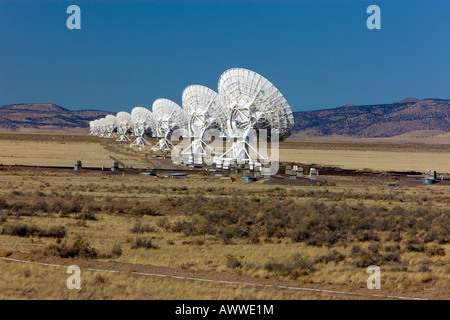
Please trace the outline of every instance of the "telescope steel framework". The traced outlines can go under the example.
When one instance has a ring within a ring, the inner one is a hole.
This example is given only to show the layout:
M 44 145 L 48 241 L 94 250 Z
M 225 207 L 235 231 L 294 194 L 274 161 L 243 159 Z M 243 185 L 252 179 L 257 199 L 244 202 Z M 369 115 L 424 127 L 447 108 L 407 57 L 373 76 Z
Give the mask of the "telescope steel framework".
M 116 128 L 115 124 L 116 122 L 116 116 L 112 115 L 107 115 L 104 119 L 104 126 L 105 130 L 103 138 L 115 138 L 114 133 L 114 132 Z
M 152 108 L 153 113 L 156 125 L 156 137 L 160 140 L 151 149 L 152 152 L 160 151 L 165 154 L 172 150 L 171 149 L 176 147 L 170 140 L 171 135 L 177 128 L 185 131 L 188 123 L 188 119 L 185 111 L 176 103 L 168 99 L 161 98 L 154 101 Z
M 220 97 L 223 105 L 227 111 L 228 116 L 227 125 L 227 138 L 232 141 L 231 147 L 218 157 L 214 157 L 214 162 L 219 168 L 223 164 L 225 168 L 234 162 L 238 165 L 248 163 L 252 170 L 254 165 L 260 166 L 258 160 L 264 164 L 269 163 L 269 157 L 259 151 L 254 141 L 256 137 L 250 133 L 254 130 L 266 129 L 268 134 L 268 138 L 271 138 L 269 129 L 274 133 L 282 140 L 289 136 L 293 132 L 294 121 L 291 109 L 286 100 L 280 92 L 272 83 L 262 76 L 250 70 L 239 68 L 233 68 L 224 72 L 220 77 L 218 87 Z M 256 155 L 252 157 L 251 153 Z
M 130 140 L 127 135 L 128 132 L 132 127 L 131 121 L 131 117 L 130 113 L 123 111 L 117 113 L 116 118 L 116 124 L 117 132 L 119 136 L 116 140 L 116 142 L 131 142 L 131 138 Z
M 133 129 L 133 135 L 135 136 L 135 140 L 130 144 L 130 147 L 136 146 L 140 149 L 145 147 L 145 145 L 150 146 L 150 144 L 145 138 L 145 134 L 150 131 L 150 136 L 152 131 L 155 127 L 155 121 L 153 117 L 152 112 L 146 108 L 138 106 L 133 109 L 130 115 L 131 124 Z
M 129 147 L 138 146 L 140 150 L 151 144 L 145 139 L 146 135 L 158 138 L 158 143 L 151 147 L 151 151 L 161 151 L 166 154 L 176 147 L 169 139 L 175 139 L 174 133 L 181 129 L 180 136 L 189 136 L 188 146 L 181 151 L 183 162 L 200 164 L 210 156 L 217 167 L 228 168 L 231 164 L 240 165 L 249 164 L 250 170 L 275 160 L 270 158 L 264 148 L 270 140 L 272 149 L 278 140 L 283 140 L 293 133 L 294 120 L 291 108 L 282 94 L 269 80 L 250 70 L 242 68 L 232 68 L 223 72 L 218 81 L 218 93 L 204 86 L 192 85 L 185 88 L 182 94 L 182 107 L 168 99 L 158 99 L 153 102 L 152 111 L 142 107 L 136 107 L 129 113 L 122 111 L 115 115 L 111 115 L 89 122 L 89 134 L 104 138 L 113 138 L 116 131 L 119 136 L 116 142 L 131 142 L 126 133 L 132 132 L 135 138 Z M 219 129 L 213 133 L 227 139 L 227 147 L 219 151 L 213 150 L 209 129 Z M 271 157 L 275 157 L 273 151 Z
M 211 128 L 222 130 L 226 122 L 227 116 L 222 106 L 218 93 L 204 86 L 198 85 L 192 85 L 185 88 L 182 95 L 182 102 L 183 108 L 188 116 L 188 131 L 191 142 L 189 146 L 182 151 L 181 155 L 185 159 L 184 163 L 191 163 L 202 164 L 204 157 L 208 156 L 207 148 L 210 154 L 215 154 L 215 150 L 210 147 L 204 140 L 205 131 Z

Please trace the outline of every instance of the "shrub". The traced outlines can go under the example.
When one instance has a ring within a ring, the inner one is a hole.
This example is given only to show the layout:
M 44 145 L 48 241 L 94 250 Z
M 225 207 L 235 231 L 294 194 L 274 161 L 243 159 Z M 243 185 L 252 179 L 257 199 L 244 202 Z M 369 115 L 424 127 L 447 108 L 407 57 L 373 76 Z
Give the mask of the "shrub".
M 0 224 L 2 224 L 6 222 L 7 220 L 7 216 L 2 214 L 1 216 L 0 214 Z
M 437 245 L 433 245 L 427 248 L 427 253 L 429 253 L 431 255 L 445 256 L 446 255 L 445 248 L 442 247 Z
M 7 250 L 2 250 L 1 254 L 3 258 L 4 257 L 7 257 L 11 255 L 12 253 L 11 251 Z
M 96 273 L 95 278 L 94 276 L 95 283 L 100 284 L 104 284 L 106 282 L 106 278 L 99 273 Z
M 85 220 L 80 220 L 76 222 L 75 225 L 81 227 L 85 227 L 87 228 L 88 226 Z
M 130 248 L 133 249 L 143 248 L 148 249 L 158 249 L 158 247 L 154 245 L 153 244 L 151 240 L 152 239 L 136 238 L 131 244 Z
M 264 269 L 271 272 L 274 272 L 282 276 L 289 276 L 292 278 L 296 278 L 303 275 L 306 275 L 317 270 L 314 267 L 314 263 L 299 254 L 295 254 L 283 262 L 269 262 L 264 265 Z
M 65 202 L 58 200 L 59 201 L 55 201 L 51 206 L 50 204 L 49 210 L 50 212 L 59 213 L 63 215 L 66 215 L 70 213 L 69 207 Z
M 291 231 L 290 235 L 289 235 L 291 239 L 295 242 L 301 242 L 309 238 L 310 236 L 310 231 L 303 227 L 299 227 Z
M 361 256 L 366 253 L 361 247 L 357 245 L 353 245 L 350 252 L 352 258 L 357 258 Z
M 12 211 L 16 212 L 23 211 L 26 209 L 29 209 L 29 205 L 21 201 L 19 201 L 14 203 L 13 203 L 9 205 L 9 207 Z M 30 212 L 26 214 L 21 214 L 24 215 L 32 215 L 32 212 Z
M 88 241 L 78 236 L 73 240 L 69 242 L 66 241 L 54 244 L 48 245 L 42 252 L 42 254 L 47 255 L 54 256 L 58 256 L 62 258 L 73 258 L 77 257 L 86 258 L 94 258 L 98 256 L 97 250 L 91 247 Z
M 131 210 L 131 214 L 139 216 L 146 215 L 154 216 L 158 216 L 161 215 L 154 210 L 147 205 L 141 205 L 136 207 L 135 207 Z
M 157 222 L 157 226 L 163 229 L 168 230 L 168 229 L 170 226 L 169 221 L 167 217 L 164 217 L 160 219 Z
M 368 247 L 369 250 L 374 253 L 378 253 L 380 248 L 380 244 L 378 243 L 374 243 L 376 244 L 370 244 Z
M 226 265 L 227 267 L 232 269 L 239 268 L 242 266 L 241 261 L 236 257 L 232 255 L 228 255 L 226 256 L 225 257 L 226 261 Z
M 150 232 L 154 232 L 155 230 L 156 229 L 152 227 L 146 224 L 147 225 L 142 225 L 141 222 L 136 222 L 136 223 L 130 231 L 130 232 L 140 234 L 138 233 Z
M 377 264 L 381 261 L 382 257 L 379 256 L 379 255 L 371 253 L 365 253 L 360 257 L 356 259 L 354 264 L 358 267 L 361 268 L 365 268 L 369 266 L 370 265 Z
M 117 243 L 115 243 L 110 252 L 110 253 L 103 255 L 103 257 L 108 258 L 120 257 L 122 254 L 123 253 L 122 250 L 121 246 Z
M 431 270 L 428 266 L 424 265 L 421 265 L 418 270 L 420 272 L 431 272 Z
M 75 219 L 84 220 L 97 221 L 97 217 L 96 217 L 95 213 L 88 211 L 84 209 L 83 209 L 80 214 L 79 214 L 74 217 Z
M 47 212 L 48 212 L 49 207 L 46 201 L 44 200 L 39 200 L 32 206 L 32 210 L 36 211 Z
M 335 250 L 332 250 L 331 252 L 325 255 L 319 257 L 315 259 L 314 264 L 317 263 L 323 263 L 327 264 L 331 262 L 333 262 L 336 264 L 341 261 L 345 260 L 345 256 L 341 254 Z
M 413 252 L 424 252 L 425 250 L 425 245 L 423 244 L 417 243 L 419 244 L 411 243 L 404 248 L 408 251 Z
M 3 209 L 8 209 L 9 207 L 9 206 L 6 200 L 5 199 L 1 199 L 0 197 L 0 210 Z
M 29 226 L 25 224 L 18 223 L 16 224 L 7 224 L 3 227 L 2 231 L 2 235 L 9 235 L 22 237 L 29 236 L 37 231 L 32 227 L 29 227 Z
M 386 246 L 385 249 L 386 252 L 396 252 L 400 250 L 400 246 L 398 245 L 393 245 L 389 246 Z
M 174 223 L 170 226 L 170 230 L 173 232 L 184 232 L 184 235 L 188 236 L 199 235 L 199 233 L 195 222 L 188 221 L 186 220 L 182 220 L 184 221 L 179 221 Z
M 400 252 L 389 252 L 385 254 L 384 254 L 382 258 L 384 261 L 397 262 L 401 262 L 400 256 Z
M 231 244 L 233 236 L 234 236 L 234 230 L 230 228 L 222 228 L 218 233 L 218 234 L 220 238 L 223 242 L 225 245 Z
M 358 236 L 358 240 L 361 241 L 380 241 L 380 238 L 372 231 L 366 231 L 364 232 Z
M 37 232 L 37 236 L 40 237 L 46 237 L 61 238 L 65 237 L 66 233 L 66 228 L 63 226 L 50 226 L 49 228 L 40 230 Z

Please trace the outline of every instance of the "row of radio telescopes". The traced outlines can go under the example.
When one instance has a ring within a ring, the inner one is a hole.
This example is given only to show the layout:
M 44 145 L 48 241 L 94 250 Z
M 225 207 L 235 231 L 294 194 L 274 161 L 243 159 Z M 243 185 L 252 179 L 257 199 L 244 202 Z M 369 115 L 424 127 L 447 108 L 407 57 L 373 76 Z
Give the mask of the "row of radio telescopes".
M 105 138 L 116 138 L 117 142 L 130 143 L 130 147 L 136 146 L 141 150 L 147 146 L 151 147 L 150 151 L 161 151 L 165 153 L 176 151 L 184 163 L 202 164 L 207 159 L 211 159 L 216 166 L 226 168 L 234 163 L 238 165 L 249 164 L 251 169 L 260 167 L 270 162 L 267 152 L 262 149 L 267 144 L 257 143 L 257 139 L 261 142 L 262 137 L 273 142 L 285 139 L 293 132 L 294 120 L 290 106 L 277 88 L 264 77 L 252 71 L 241 68 L 232 68 L 222 74 L 218 83 L 218 93 L 204 86 L 192 85 L 185 88 L 182 94 L 182 107 L 167 99 L 158 99 L 154 101 L 151 111 L 143 107 L 134 107 L 130 113 L 123 111 L 90 122 L 90 134 Z M 146 139 L 147 136 L 158 138 L 158 143 L 152 147 Z M 220 141 L 227 141 L 227 147 L 223 148 L 216 144 Z M 180 138 L 183 137 L 183 142 L 176 145 L 171 142 Z M 133 136 L 133 140 L 128 137 L 129 133 Z

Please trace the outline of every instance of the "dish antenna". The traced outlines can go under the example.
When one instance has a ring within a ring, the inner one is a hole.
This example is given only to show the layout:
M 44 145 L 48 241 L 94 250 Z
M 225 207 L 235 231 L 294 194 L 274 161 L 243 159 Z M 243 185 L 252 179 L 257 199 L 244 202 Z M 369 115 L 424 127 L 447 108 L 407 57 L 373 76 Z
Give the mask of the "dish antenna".
M 203 140 L 206 129 L 215 128 L 221 130 L 226 125 L 227 115 L 222 105 L 218 93 L 204 86 L 198 85 L 192 85 L 185 88 L 182 95 L 182 105 L 188 117 L 188 132 L 191 139 L 191 144 L 183 150 L 182 155 L 188 157 L 187 163 L 191 163 L 202 164 L 203 157 L 207 155 L 205 148 L 209 150 L 212 154 L 216 152 Z
M 105 118 L 101 118 L 97 120 L 97 136 L 101 138 L 105 138 L 106 132 L 106 122 Z
M 128 142 L 132 141 L 128 138 L 127 134 L 128 132 L 132 127 L 131 121 L 131 117 L 130 113 L 123 111 L 117 113 L 116 118 L 116 124 L 117 132 L 119 136 L 116 141 L 119 142 Z
M 151 111 L 143 107 L 138 106 L 138 107 L 133 108 L 130 117 L 131 124 L 133 129 L 133 133 L 136 138 L 130 145 L 130 147 L 134 146 L 138 146 L 140 151 L 146 145 L 150 146 L 149 142 L 144 138 L 144 137 L 147 132 L 150 136 L 152 133 L 152 131 L 155 127 L 155 122 Z
M 112 115 L 107 115 L 104 119 L 104 138 L 114 138 L 114 132 L 116 128 L 116 116 Z
M 100 134 L 100 127 L 99 123 L 100 119 L 96 119 L 90 123 L 91 133 L 92 135 L 99 136 Z
M 152 147 L 151 151 L 161 151 L 164 153 L 169 152 L 171 148 L 175 147 L 169 140 L 173 131 L 177 129 L 186 130 L 188 119 L 186 113 L 178 104 L 168 99 L 161 98 L 154 101 L 152 108 L 153 113 L 156 124 L 156 135 L 159 139 L 158 143 Z
M 89 134 L 91 135 L 95 135 L 95 120 L 91 121 L 89 123 Z
M 259 165 L 258 160 L 264 163 L 268 163 L 269 157 L 258 151 L 255 141 L 255 135 L 251 134 L 252 130 L 267 129 L 267 135 L 270 139 L 270 130 L 278 136 L 281 141 L 286 138 L 293 132 L 294 121 L 291 109 L 286 100 L 277 88 L 268 80 L 262 76 L 250 70 L 239 68 L 233 68 L 224 72 L 219 79 L 218 88 L 222 103 L 227 112 L 228 117 L 227 122 L 227 136 L 232 142 L 232 146 L 222 155 L 214 158 L 215 165 L 227 167 L 232 162 L 236 162 L 238 165 L 248 163 L 252 170 L 254 165 Z M 257 156 L 253 158 L 250 153 L 254 154 Z

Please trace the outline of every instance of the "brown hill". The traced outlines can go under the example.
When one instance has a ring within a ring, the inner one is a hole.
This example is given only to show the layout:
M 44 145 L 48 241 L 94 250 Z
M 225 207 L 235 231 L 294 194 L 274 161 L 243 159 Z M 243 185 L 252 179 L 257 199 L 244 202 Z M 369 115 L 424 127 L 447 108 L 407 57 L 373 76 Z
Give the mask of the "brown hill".
M 390 137 L 400 135 L 411 131 L 432 130 L 440 130 L 446 132 L 450 132 L 450 100 L 438 99 L 429 99 L 419 100 L 412 98 L 408 98 L 400 102 L 391 104 L 359 106 L 349 105 L 337 108 L 331 109 L 313 111 L 299 112 L 294 113 L 295 126 L 294 131 L 298 133 L 303 133 L 310 136 L 319 136 L 338 135 L 362 137 Z
M 429 99 L 419 100 L 412 98 L 408 98 L 403 101 L 391 104 L 357 106 L 350 104 L 337 108 L 312 111 L 294 112 L 295 125 L 294 130 L 296 135 L 307 136 L 329 136 L 334 135 L 360 137 L 392 137 L 415 131 L 431 130 L 436 131 L 450 132 L 450 100 L 440 99 Z M 113 112 L 94 110 L 69 110 L 54 104 L 14 104 L 0 107 L 0 131 L 59 131 L 86 132 L 90 121 L 103 117 Z
M 61 131 L 86 132 L 90 121 L 100 118 L 113 113 L 105 111 L 93 110 L 69 110 L 54 104 L 14 104 L 0 107 L 0 131 Z

